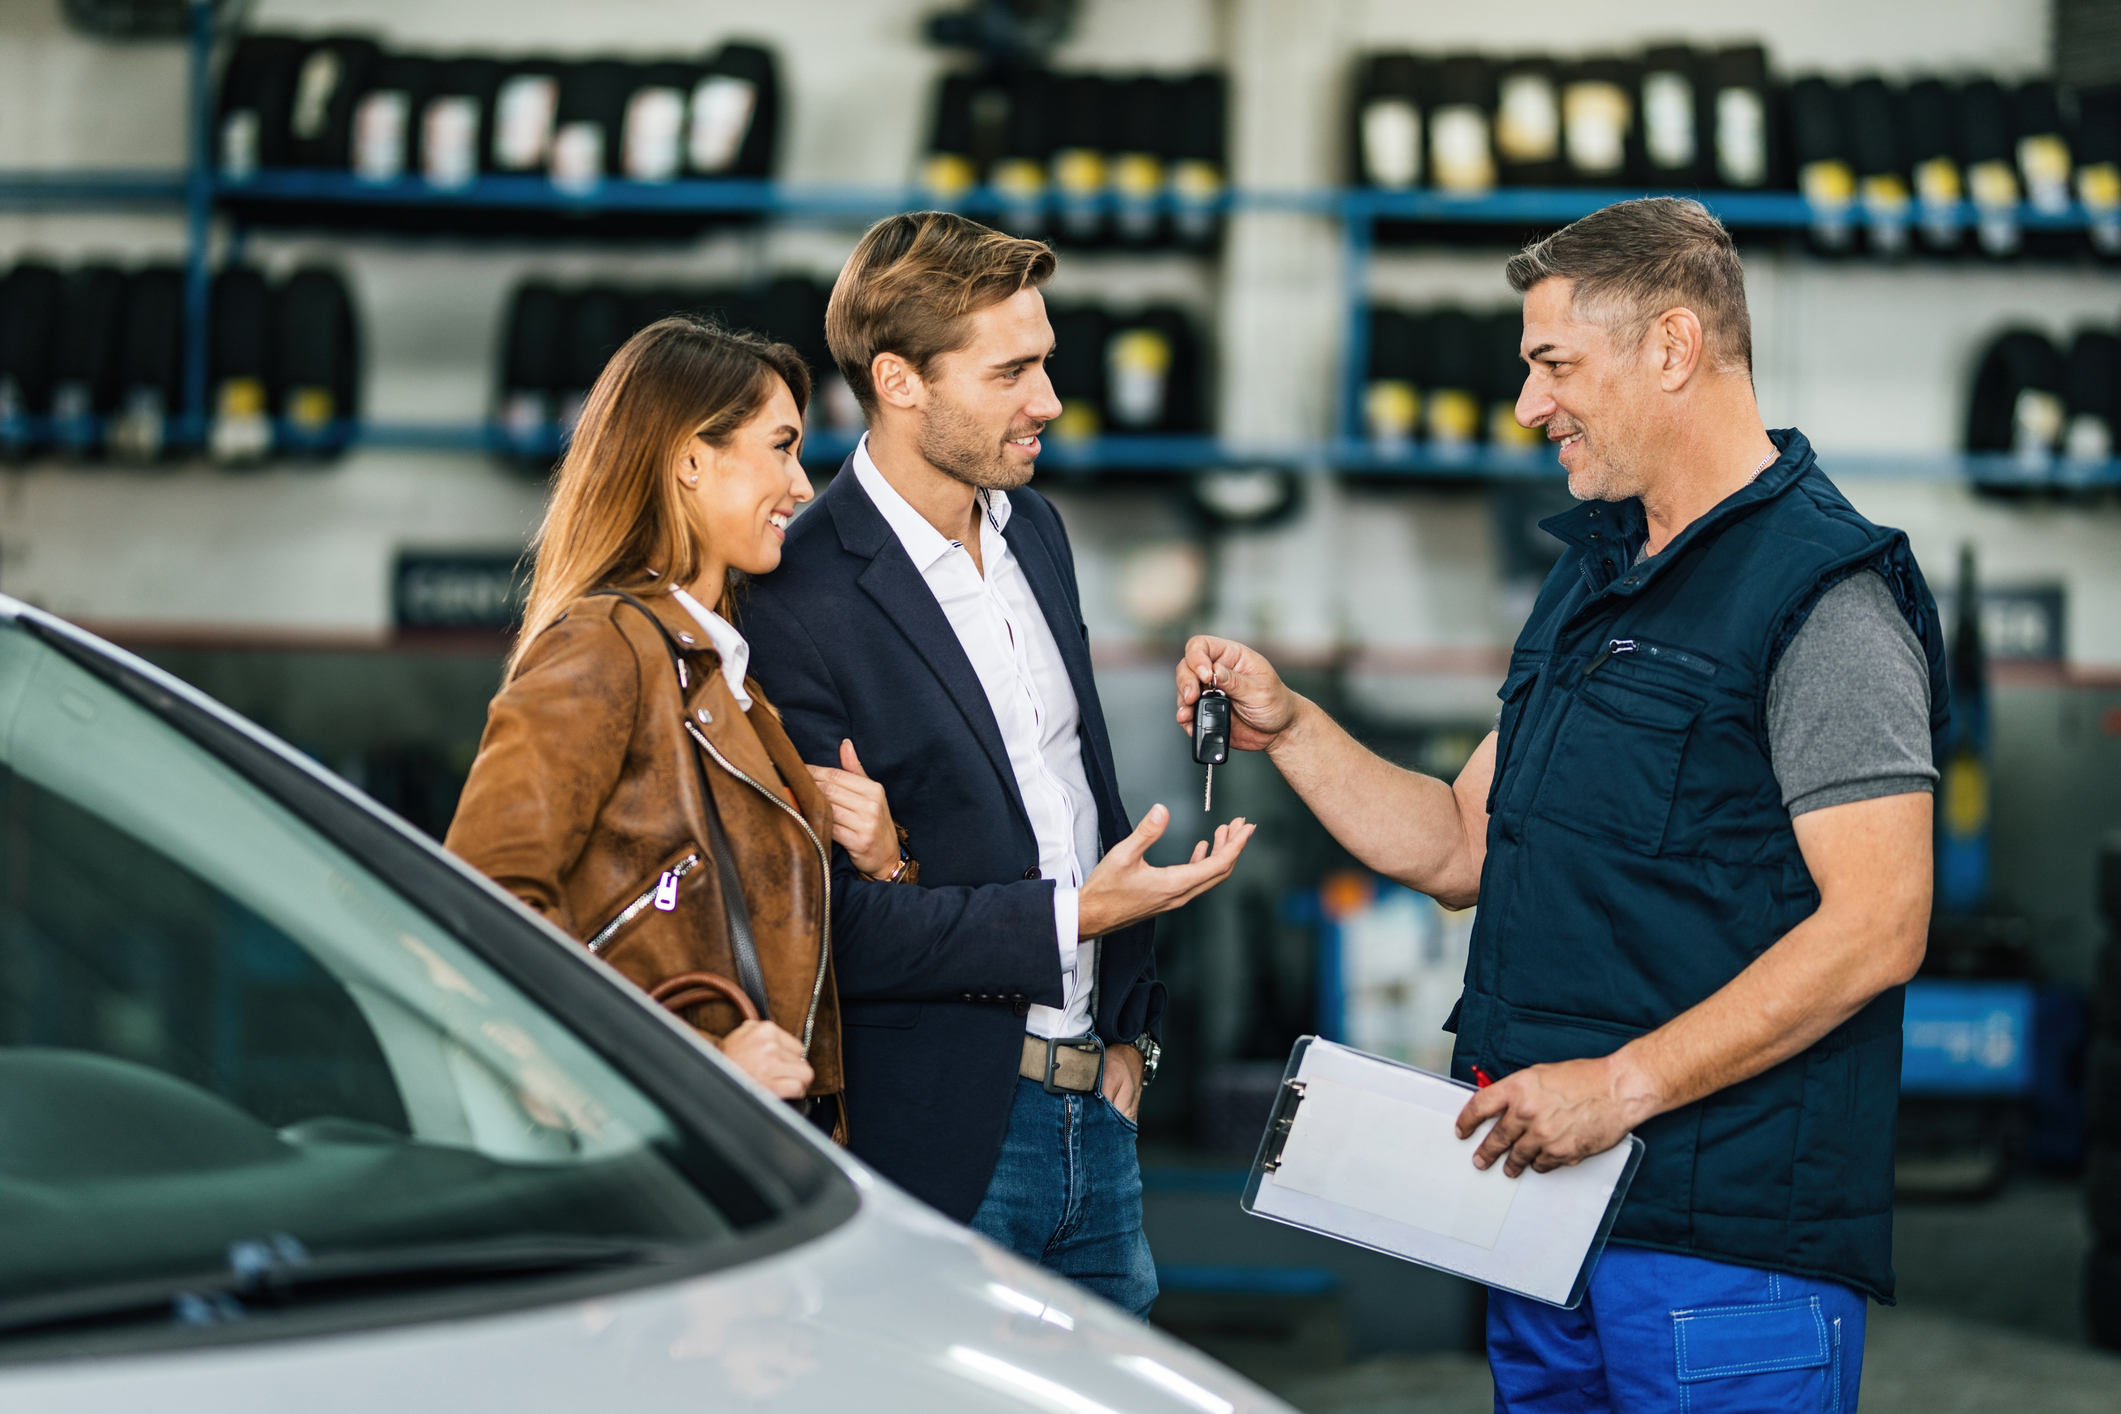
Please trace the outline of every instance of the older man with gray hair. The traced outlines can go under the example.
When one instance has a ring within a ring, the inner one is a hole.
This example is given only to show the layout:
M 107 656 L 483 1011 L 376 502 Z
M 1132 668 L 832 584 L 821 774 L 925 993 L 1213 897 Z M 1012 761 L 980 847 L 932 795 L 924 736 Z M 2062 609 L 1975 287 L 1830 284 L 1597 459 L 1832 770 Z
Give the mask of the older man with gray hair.
M 1569 1312 L 1496 1291 L 1487 1328 L 1499 1410 L 1855 1409 L 1867 1296 L 1891 1299 L 1891 1194 L 1903 989 L 1923 958 L 1930 901 L 1934 741 L 1947 716 L 1943 639 L 1933 602 L 1902 534 L 1867 522 L 1829 481 L 1801 432 L 1765 430 L 1755 402 L 1743 267 L 1725 230 L 1698 202 L 1661 198 L 1610 205 L 1528 248 L 1508 265 L 1524 301 L 1522 424 L 1547 430 L 1581 505 L 1542 524 L 1567 545 L 1513 649 L 1497 726 L 1452 785 L 1404 770 L 1367 751 L 1242 643 L 1195 637 L 1177 672 L 1180 723 L 1208 683 L 1230 694 L 1235 747 L 1264 751 L 1337 839 L 1371 867 L 1451 906 L 1480 905 L 1455 1031 L 1454 1076 L 1481 1086 L 1458 1121 L 1462 1137 L 1494 1119 L 1472 1162 L 1516 1174 L 1576 1163 L 1638 1132 L 1647 1152 L 1581 1307 Z

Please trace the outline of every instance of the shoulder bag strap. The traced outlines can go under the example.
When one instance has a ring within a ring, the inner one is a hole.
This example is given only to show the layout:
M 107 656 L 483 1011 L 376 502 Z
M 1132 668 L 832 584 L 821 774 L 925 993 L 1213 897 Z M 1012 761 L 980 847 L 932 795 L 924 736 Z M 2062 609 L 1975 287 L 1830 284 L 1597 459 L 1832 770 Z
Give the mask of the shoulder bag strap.
M 753 929 L 738 872 L 700 752 L 687 741 L 698 774 L 705 818 L 725 911 L 727 930 L 738 981 L 756 1008 L 760 1018 L 770 1020 L 767 994 Z M 682 692 L 687 680 L 678 646 L 652 610 L 637 597 L 622 590 L 607 588 L 592 591 L 583 597 L 611 596 L 634 607 L 655 627 L 667 648 Z

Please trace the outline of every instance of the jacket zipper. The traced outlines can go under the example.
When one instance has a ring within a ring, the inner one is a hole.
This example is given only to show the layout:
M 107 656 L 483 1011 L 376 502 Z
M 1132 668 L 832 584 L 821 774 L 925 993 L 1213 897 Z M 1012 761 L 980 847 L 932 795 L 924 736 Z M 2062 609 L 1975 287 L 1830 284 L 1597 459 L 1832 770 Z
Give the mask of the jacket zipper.
M 779 795 L 727 760 L 689 718 L 684 727 L 717 764 L 756 791 L 770 803 L 795 820 L 818 853 L 823 881 L 823 903 L 819 961 L 808 1008 L 800 1039 L 806 1059 L 809 1053 L 830 955 L 832 892 L 829 851 L 800 812 Z
M 1588 661 L 1582 671 L 1581 676 L 1586 677 L 1601 668 L 1615 655 L 1632 653 L 1636 651 L 1637 645 L 1634 639 L 1616 639 L 1608 641 L 1598 654 Z
M 1631 638 L 1611 639 L 1585 666 L 1581 675 L 1588 676 L 1602 667 L 1613 657 L 1640 652 L 1651 660 L 1671 663 L 1706 676 L 1714 676 L 1715 666 L 1681 650 Z
M 587 941 L 586 946 L 591 953 L 599 953 L 616 933 L 651 905 L 665 912 L 675 910 L 677 883 L 701 863 L 701 857 L 696 853 L 688 855 L 660 875 L 655 884 L 630 903 Z

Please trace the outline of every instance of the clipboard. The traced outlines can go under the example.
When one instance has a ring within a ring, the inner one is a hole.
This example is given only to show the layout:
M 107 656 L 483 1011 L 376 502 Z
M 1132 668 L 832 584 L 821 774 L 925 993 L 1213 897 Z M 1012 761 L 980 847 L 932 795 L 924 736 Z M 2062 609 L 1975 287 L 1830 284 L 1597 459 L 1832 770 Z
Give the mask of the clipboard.
M 1296 1041 L 1240 1204 L 1247 1213 L 1358 1245 L 1565 1309 L 1579 1306 L 1645 1148 L 1632 1133 L 1611 1150 L 1571 1167 L 1507 1178 L 1500 1163 L 1482 1172 L 1470 1160 L 1488 1125 L 1463 1142 L 1455 1134 L 1455 1118 L 1475 1087 L 1313 1036 Z

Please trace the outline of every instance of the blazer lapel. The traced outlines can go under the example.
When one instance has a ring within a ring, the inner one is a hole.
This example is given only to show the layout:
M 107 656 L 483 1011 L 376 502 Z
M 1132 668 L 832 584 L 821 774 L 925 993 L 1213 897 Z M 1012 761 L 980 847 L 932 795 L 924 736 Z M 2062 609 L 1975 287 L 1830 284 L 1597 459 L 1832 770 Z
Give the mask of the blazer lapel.
M 1019 508 L 1011 516 L 1003 532 L 1045 618 L 1066 667 L 1084 728 L 1084 738 L 1098 781 L 1114 805 L 1114 815 L 1125 815 L 1118 805 L 1116 774 L 1106 746 L 1092 666 L 1079 617 L 1052 552 Z M 1123 827 L 1121 834 L 1103 841 L 1107 848 L 1127 833 Z M 1100 729 L 1091 730 L 1094 721 Z
M 989 759 L 1028 832 L 1030 828 L 1014 772 L 984 688 L 933 593 L 854 475 L 850 463 L 828 488 L 825 498 L 846 549 L 869 557 L 871 564 L 857 575 L 857 582 L 895 625 L 943 687 Z

